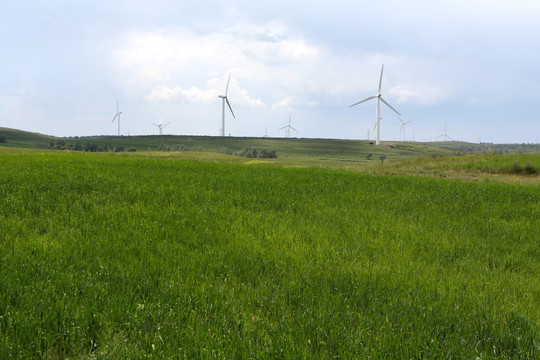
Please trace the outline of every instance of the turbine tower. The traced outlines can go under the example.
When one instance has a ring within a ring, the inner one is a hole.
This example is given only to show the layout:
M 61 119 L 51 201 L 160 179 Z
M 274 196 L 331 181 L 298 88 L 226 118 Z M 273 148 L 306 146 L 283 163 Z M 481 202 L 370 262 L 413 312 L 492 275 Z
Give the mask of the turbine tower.
M 290 131 L 291 129 L 298 133 L 298 132 L 295 128 L 291 126 L 291 115 L 293 114 L 290 114 L 289 119 L 288 125 L 284 126 L 277 130 L 281 130 L 287 128 L 288 138 L 290 138 Z
M 153 125 L 154 125 L 159 128 L 159 134 L 160 136 L 163 135 L 162 132 L 163 128 L 165 128 L 168 124 L 169 126 L 170 122 L 166 124 L 163 124 L 163 116 L 158 124 L 153 123 Z
M 446 129 L 446 125 L 445 123 L 444 132 L 442 134 L 435 138 L 437 139 L 441 137 L 445 137 L 443 138 L 446 143 L 447 139 L 448 137 L 451 140 L 455 140 L 453 139 L 449 136 L 447 134 Z
M 405 122 L 400 118 L 398 116 L 398 118 L 402 124 L 400 131 L 400 133 L 402 136 L 402 140 L 404 143 L 405 139 L 405 125 L 413 121 L 414 120 L 410 120 Z
M 117 108 L 117 112 L 115 116 L 112 120 L 111 123 L 114 122 L 117 118 L 118 128 L 118 136 L 120 136 L 120 119 L 122 112 L 119 111 L 119 109 L 118 100 L 116 99 Z
M 230 78 L 231 74 L 229 74 L 225 92 L 225 95 L 219 95 L 219 98 L 223 99 L 222 100 L 222 126 L 220 130 L 221 132 L 221 136 L 225 137 L 225 104 L 226 102 L 231 112 L 234 119 L 235 119 L 235 116 L 227 96 Z
M 348 107 L 352 107 L 357 105 L 375 98 L 377 99 L 376 116 L 376 124 L 377 132 L 376 141 L 376 145 L 380 145 L 380 105 L 381 101 L 396 113 L 401 116 L 401 114 L 383 99 L 381 93 L 382 79 L 383 75 L 384 65 L 382 66 L 378 90 L 376 95 L 372 96 L 353 104 Z

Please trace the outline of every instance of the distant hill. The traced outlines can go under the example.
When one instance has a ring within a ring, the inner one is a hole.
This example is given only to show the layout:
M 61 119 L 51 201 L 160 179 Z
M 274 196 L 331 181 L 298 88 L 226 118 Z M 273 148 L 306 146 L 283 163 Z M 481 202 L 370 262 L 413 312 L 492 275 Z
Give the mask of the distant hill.
M 48 148 L 51 140 L 52 141 L 59 139 L 59 138 L 42 134 L 7 128 L 0 127 L 0 146 L 20 147 L 25 148 Z
M 475 144 L 463 142 L 445 142 L 431 143 L 409 142 L 382 142 L 381 146 L 376 146 L 373 141 L 361 140 L 322 139 L 302 138 L 234 137 L 196 136 L 179 135 L 119 136 L 61 137 L 57 137 L 7 128 L 0 128 L 0 146 L 42 149 L 93 151 L 194 151 L 213 152 L 236 155 L 249 148 L 274 150 L 279 158 L 286 159 L 317 161 L 363 162 L 377 160 L 404 160 L 421 157 L 435 157 L 488 152 L 504 153 L 516 151 L 525 152 L 540 151 L 540 145 L 526 144 L 503 145 L 495 144 Z

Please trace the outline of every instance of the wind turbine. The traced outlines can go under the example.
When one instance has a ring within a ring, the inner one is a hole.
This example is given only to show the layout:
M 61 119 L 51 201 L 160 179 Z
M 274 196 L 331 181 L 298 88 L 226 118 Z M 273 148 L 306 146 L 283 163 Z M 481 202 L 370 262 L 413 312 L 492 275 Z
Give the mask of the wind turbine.
M 225 92 L 225 95 L 219 95 L 219 98 L 223 99 L 222 100 L 222 126 L 220 130 L 221 132 L 221 136 L 225 137 L 225 104 L 226 102 L 235 120 L 235 116 L 227 96 L 230 78 L 231 74 L 229 74 Z
M 162 134 L 162 129 L 168 125 L 170 124 L 170 122 L 166 124 L 163 124 L 163 116 L 158 124 L 153 123 L 153 125 L 154 125 L 159 128 L 159 134 L 160 136 L 164 134 Z
M 122 112 L 119 111 L 119 109 L 118 100 L 116 99 L 117 108 L 117 112 L 115 116 L 112 120 L 111 123 L 114 122 L 117 118 L 118 128 L 118 136 L 120 136 L 120 119 Z
M 451 140 L 455 140 L 453 139 L 449 136 L 447 135 L 446 130 L 446 125 L 445 123 L 444 132 L 442 134 L 437 137 L 436 138 L 436 139 L 441 137 L 445 137 L 444 138 L 445 143 L 446 142 L 448 137 Z
M 413 121 L 414 120 L 410 120 L 405 122 L 400 118 L 398 116 L 398 118 L 402 124 L 400 131 L 400 133 L 402 136 L 402 140 L 404 143 L 405 139 L 405 125 Z
M 401 114 L 382 98 L 381 91 L 382 81 L 384 66 L 383 64 L 382 66 L 378 90 L 376 95 L 372 96 L 353 104 L 348 107 L 352 107 L 357 105 L 375 98 L 377 99 L 376 116 L 376 124 L 377 132 L 376 141 L 376 145 L 380 145 L 380 103 L 381 101 L 396 113 L 401 116 Z
M 284 126 L 277 130 L 281 130 L 287 128 L 288 134 L 288 138 L 290 138 L 290 131 L 291 129 L 295 131 L 297 133 L 299 132 L 294 128 L 291 126 L 291 115 L 292 115 L 291 113 L 289 117 L 289 121 L 288 125 Z

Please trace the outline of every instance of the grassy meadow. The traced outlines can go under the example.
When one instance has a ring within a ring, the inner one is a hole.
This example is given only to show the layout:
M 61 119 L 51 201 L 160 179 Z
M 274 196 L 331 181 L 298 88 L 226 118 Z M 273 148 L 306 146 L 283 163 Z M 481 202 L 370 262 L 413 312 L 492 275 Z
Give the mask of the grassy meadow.
M 392 170 L 393 174 L 284 166 L 238 161 L 224 155 L 184 159 L 170 154 L 135 156 L 130 155 L 58 152 L 5 152 L 0 152 L 0 359 L 159 359 L 230 358 L 515 359 L 538 359 L 540 353 L 540 186 L 497 182 L 468 182 L 436 176 L 416 176 L 420 167 L 442 172 L 432 160 Z M 520 167 L 537 166 L 536 158 L 524 159 Z M 452 169 L 459 172 L 468 166 L 465 162 Z

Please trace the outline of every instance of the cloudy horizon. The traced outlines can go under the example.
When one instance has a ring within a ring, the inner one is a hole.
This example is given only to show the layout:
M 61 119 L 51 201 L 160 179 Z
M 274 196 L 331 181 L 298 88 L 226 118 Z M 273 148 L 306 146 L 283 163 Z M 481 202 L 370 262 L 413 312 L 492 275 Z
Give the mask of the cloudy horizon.
M 406 3 L 390 0 L 375 3 L 338 0 L 330 3 L 305 5 L 293 0 L 281 5 L 268 1 L 208 1 L 203 5 L 193 1 L 79 1 L 59 0 L 53 4 L 37 1 L 9 1 L 0 15 L 4 55 L 0 61 L 3 81 L 0 86 L 0 127 L 8 127 L 58 136 L 116 135 L 117 127 L 113 122 L 117 98 L 122 112 L 121 135 L 153 135 L 159 133 L 153 122 L 171 122 L 163 133 L 179 135 L 218 135 L 221 124 L 221 99 L 230 73 L 229 99 L 237 119 L 227 114 L 225 133 L 234 136 L 263 136 L 266 128 L 271 137 L 287 136 L 280 128 L 288 123 L 289 114 L 299 137 L 354 139 L 374 138 L 375 100 L 350 108 L 351 104 L 376 94 L 381 68 L 384 63 L 382 95 L 408 121 L 405 140 L 433 141 L 445 131 L 453 139 L 472 142 L 519 143 L 537 142 L 540 135 L 539 116 L 535 106 L 540 102 L 540 72 L 538 43 L 540 4 L 531 0 L 505 1 L 410 1 Z M 381 104 L 381 140 L 400 140 L 401 121 L 391 110 Z

